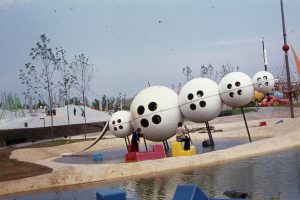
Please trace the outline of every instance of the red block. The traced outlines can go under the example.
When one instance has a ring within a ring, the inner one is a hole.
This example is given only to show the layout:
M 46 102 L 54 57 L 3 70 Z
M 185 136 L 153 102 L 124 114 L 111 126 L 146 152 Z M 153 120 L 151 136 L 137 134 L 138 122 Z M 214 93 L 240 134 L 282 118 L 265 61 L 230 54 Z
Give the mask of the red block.
M 259 126 L 266 126 L 267 124 L 267 122 L 265 121 L 263 121 L 259 123 Z
M 152 151 L 136 152 L 130 152 L 126 154 L 125 155 L 125 160 L 128 161 L 136 161 L 151 160 L 155 159 L 166 158 L 165 150 L 164 150 L 163 146 L 159 144 L 154 144 L 152 148 Z
M 133 145 L 129 144 L 128 147 L 128 152 L 134 152 L 136 151 L 132 151 L 131 146 Z M 138 142 L 137 147 L 138 153 L 139 151 L 139 144 Z

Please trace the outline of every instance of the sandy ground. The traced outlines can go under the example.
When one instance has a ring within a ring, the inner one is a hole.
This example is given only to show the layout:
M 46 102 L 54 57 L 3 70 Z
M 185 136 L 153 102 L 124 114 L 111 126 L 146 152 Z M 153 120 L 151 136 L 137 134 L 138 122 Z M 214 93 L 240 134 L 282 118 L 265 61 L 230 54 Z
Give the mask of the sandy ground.
M 180 157 L 170 157 L 163 159 L 130 163 L 110 164 L 68 164 L 55 162 L 55 159 L 59 158 L 62 153 L 77 152 L 91 143 L 90 141 L 59 146 L 34 149 L 20 149 L 13 151 L 11 157 L 22 161 L 31 162 L 54 168 L 52 173 L 13 181 L 0 182 L 0 195 L 18 192 L 27 191 L 45 188 L 86 183 L 90 182 L 115 180 L 132 177 L 141 176 L 146 174 L 161 173 L 172 170 L 186 169 L 215 164 L 222 162 L 250 157 L 255 155 L 264 154 L 289 148 L 300 145 L 300 122 L 299 118 L 289 119 L 291 118 L 284 118 L 282 123 L 275 123 L 283 118 L 272 118 L 272 113 L 268 112 L 259 112 L 246 115 L 248 120 L 248 125 L 253 138 L 259 137 L 264 138 L 251 143 L 240 145 L 230 148 L 192 156 Z M 209 123 L 217 130 L 222 130 L 222 132 L 213 132 L 213 138 L 222 138 L 247 137 L 247 133 L 244 124 L 244 122 L 241 115 L 222 118 L 218 118 Z M 99 150 L 111 147 L 121 147 L 125 148 L 124 140 L 107 134 L 106 139 L 102 140 L 89 151 Z M 201 133 L 195 132 L 190 134 L 193 141 L 201 141 L 209 136 L 205 133 Z M 203 127 L 205 124 L 195 124 L 187 121 L 188 128 L 196 128 Z M 258 123 L 262 121 L 267 121 L 267 126 L 260 127 Z M 174 141 L 172 137 L 169 142 Z M 150 142 L 147 146 L 151 146 Z

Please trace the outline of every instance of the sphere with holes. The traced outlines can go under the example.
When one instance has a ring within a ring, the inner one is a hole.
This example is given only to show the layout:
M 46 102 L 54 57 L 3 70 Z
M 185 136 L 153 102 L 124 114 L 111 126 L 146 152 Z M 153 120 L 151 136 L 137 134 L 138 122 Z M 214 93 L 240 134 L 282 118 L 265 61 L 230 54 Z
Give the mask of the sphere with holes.
M 264 94 L 266 94 L 271 91 L 274 87 L 275 83 L 274 77 L 270 72 L 264 71 L 260 71 L 255 74 L 252 79 L 254 86 L 255 90 Z
M 111 117 L 109 121 L 109 128 L 113 135 L 120 138 L 123 138 L 130 135 L 133 131 L 133 128 L 130 122 L 131 120 L 131 113 L 128 111 L 117 111 L 119 112 L 115 112 Z
M 254 95 L 254 89 L 253 85 L 252 80 L 247 74 L 240 72 L 231 72 L 224 76 L 221 80 L 219 84 L 219 89 L 220 95 L 224 104 L 225 104 L 232 107 L 241 107 L 245 105 L 251 101 Z
M 221 98 L 219 94 L 218 84 L 211 80 L 207 78 L 196 78 L 186 83 L 182 88 L 179 95 L 179 101 L 180 109 L 184 117 L 185 117 L 191 121 L 198 123 L 206 122 L 215 118 L 219 115 L 222 109 L 222 102 Z
M 183 122 L 183 118 L 179 108 L 178 99 L 178 94 L 171 89 L 161 86 L 152 86 L 143 90 L 136 95 L 130 107 L 130 111 L 132 116 L 132 124 L 135 129 L 140 128 L 144 134 L 144 138 L 148 140 L 157 142 L 166 140 L 175 135 L 176 130 L 179 122 Z

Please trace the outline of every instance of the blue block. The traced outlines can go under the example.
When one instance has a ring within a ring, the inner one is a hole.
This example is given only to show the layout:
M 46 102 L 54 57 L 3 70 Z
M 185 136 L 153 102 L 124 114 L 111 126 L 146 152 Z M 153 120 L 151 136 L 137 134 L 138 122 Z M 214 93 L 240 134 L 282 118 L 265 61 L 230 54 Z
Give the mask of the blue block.
M 178 185 L 176 189 L 175 193 L 173 197 L 173 200 L 231 200 L 229 199 L 209 198 L 197 185 L 192 184 L 188 185 Z M 240 199 L 236 199 L 234 200 L 238 200 Z
M 188 185 L 178 185 L 176 189 L 175 193 L 173 197 L 173 200 L 209 200 L 209 199 L 205 193 L 196 185 L 192 184 Z
M 126 192 L 124 190 L 116 188 L 102 188 L 104 189 L 100 189 L 100 191 L 96 192 L 96 199 L 99 200 L 126 200 Z
M 94 161 L 98 161 L 103 160 L 103 155 L 101 153 L 97 152 L 95 154 L 94 152 L 92 156 Z

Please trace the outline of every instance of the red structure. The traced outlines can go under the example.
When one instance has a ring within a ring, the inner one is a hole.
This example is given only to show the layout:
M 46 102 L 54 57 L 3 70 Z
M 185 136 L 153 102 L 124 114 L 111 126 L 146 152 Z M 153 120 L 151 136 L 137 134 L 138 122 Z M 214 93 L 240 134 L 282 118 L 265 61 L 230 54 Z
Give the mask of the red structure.
M 125 161 L 136 161 L 151 160 L 155 159 L 166 158 L 166 156 L 165 151 L 163 146 L 159 144 L 156 144 L 152 146 L 152 151 L 136 152 L 129 152 L 126 154 L 125 155 Z M 131 147 L 127 148 L 130 149 L 130 148 Z
M 279 104 L 289 104 L 289 101 L 285 99 L 276 98 L 276 97 L 270 95 L 269 98 L 265 98 L 262 102 L 258 104 L 261 107 L 276 106 Z

